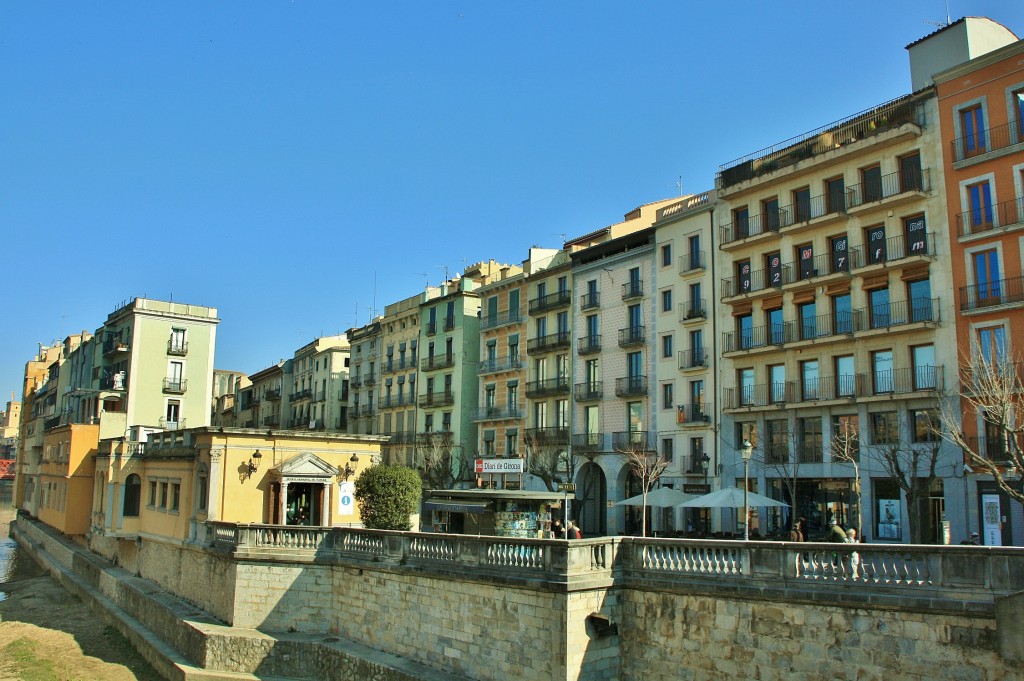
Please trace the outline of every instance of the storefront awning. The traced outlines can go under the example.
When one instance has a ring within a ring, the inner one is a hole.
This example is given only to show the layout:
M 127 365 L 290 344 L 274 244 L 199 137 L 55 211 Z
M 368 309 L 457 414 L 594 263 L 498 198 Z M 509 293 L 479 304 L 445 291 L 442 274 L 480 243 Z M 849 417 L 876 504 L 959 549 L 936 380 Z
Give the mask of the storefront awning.
M 461 513 L 484 513 L 488 508 L 489 503 L 446 501 L 426 501 L 424 504 L 424 510 L 433 510 L 454 512 Z

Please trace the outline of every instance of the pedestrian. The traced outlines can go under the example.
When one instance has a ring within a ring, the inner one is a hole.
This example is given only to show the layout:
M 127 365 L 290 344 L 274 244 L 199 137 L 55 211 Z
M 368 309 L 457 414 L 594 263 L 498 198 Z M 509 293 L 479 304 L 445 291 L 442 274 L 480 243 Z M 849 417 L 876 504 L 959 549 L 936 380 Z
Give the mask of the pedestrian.
M 856 528 L 850 527 L 846 532 L 846 543 L 859 543 L 859 540 L 857 536 L 857 532 Z
M 559 539 L 565 539 L 565 532 L 560 519 L 555 519 L 552 523 L 551 530 L 552 538 Z
M 829 528 L 824 541 L 832 542 L 845 543 L 847 538 L 846 532 L 838 524 L 834 518 L 829 521 Z
M 808 522 L 806 517 L 801 516 L 798 521 L 797 526 L 800 532 L 801 537 L 801 541 L 809 541 L 808 534 Z
M 860 579 L 860 557 L 858 551 L 852 551 L 850 555 L 851 576 L 855 580 Z M 846 539 L 847 543 L 859 543 L 859 540 L 856 528 L 852 527 L 846 530 Z
M 582 533 L 576 524 L 574 520 L 570 519 L 567 526 L 567 539 L 582 539 Z
M 789 534 L 789 542 L 800 542 L 804 541 L 799 522 L 796 522 L 793 526 Z
M 981 545 L 979 532 L 971 532 L 969 539 L 962 540 L 960 543 L 962 545 Z

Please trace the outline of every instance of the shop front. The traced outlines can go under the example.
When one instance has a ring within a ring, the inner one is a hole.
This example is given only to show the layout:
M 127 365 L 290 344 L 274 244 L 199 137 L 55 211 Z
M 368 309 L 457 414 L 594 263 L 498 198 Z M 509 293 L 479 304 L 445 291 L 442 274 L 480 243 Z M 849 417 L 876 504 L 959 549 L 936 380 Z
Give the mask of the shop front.
M 562 517 L 558 514 L 563 508 L 563 495 L 556 492 L 544 492 L 517 490 L 491 490 L 472 489 L 468 490 L 429 490 L 423 503 L 424 531 L 441 533 L 529 538 L 550 538 L 552 519 Z

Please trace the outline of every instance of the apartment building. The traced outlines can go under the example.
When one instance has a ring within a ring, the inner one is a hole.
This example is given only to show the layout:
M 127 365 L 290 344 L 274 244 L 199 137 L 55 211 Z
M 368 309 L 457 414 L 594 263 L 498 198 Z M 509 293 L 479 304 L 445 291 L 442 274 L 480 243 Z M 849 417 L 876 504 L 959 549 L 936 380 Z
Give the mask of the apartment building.
M 655 226 L 655 264 L 653 268 L 655 299 L 655 411 L 656 447 L 669 464 L 660 483 L 693 495 L 706 493 L 718 486 L 721 460 L 717 436 L 721 424 L 717 390 L 718 349 L 714 316 L 716 294 L 714 260 L 708 256 L 715 254 L 715 191 L 711 191 L 682 198 L 658 210 Z M 651 526 L 656 529 L 687 532 L 713 530 L 711 514 L 700 509 L 676 510 L 664 508 Z
M 910 541 L 903 493 L 881 461 L 898 446 L 948 470 L 957 455 L 934 430 L 945 391 L 956 382 L 955 332 L 936 96 L 929 89 L 882 104 L 724 165 L 717 177 L 720 253 L 720 332 L 723 386 L 725 479 L 742 488 L 745 475 L 738 453 L 744 440 L 756 447 L 749 478 L 750 489 L 784 501 L 808 520 L 811 536 L 823 533 L 830 518 L 846 525 L 864 522 L 863 537 L 880 541 Z M 920 498 L 924 541 L 938 541 L 944 515 L 957 511 L 957 496 L 937 478 Z M 789 510 L 750 519 L 754 532 L 782 532 L 789 526 Z M 841 457 L 838 444 L 844 435 L 859 469 Z M 744 519 L 735 517 L 737 531 Z
M 298 349 L 291 360 L 283 366 L 283 387 L 287 394 L 282 396 L 282 422 L 286 421 L 288 429 L 329 430 L 344 431 L 348 416 L 347 396 L 349 375 L 350 351 L 349 341 L 345 334 L 320 337 Z
M 242 386 L 243 381 L 239 380 L 239 396 L 238 413 L 243 416 L 237 427 L 261 429 L 275 429 L 284 427 L 282 416 L 282 404 L 285 381 L 285 370 L 289 363 L 284 360 L 253 374 L 245 381 L 248 385 Z
M 235 427 L 239 424 L 236 414 L 236 394 L 252 384 L 249 377 L 243 373 L 225 370 L 215 369 L 213 373 L 212 394 L 212 401 L 210 425 L 217 427 Z
M 421 295 L 416 295 L 386 306 L 384 314 L 380 321 L 384 354 L 381 365 L 381 385 L 378 401 L 380 434 L 390 436 L 383 448 L 383 455 L 388 463 L 415 466 L 416 425 L 417 421 L 417 396 L 416 383 L 420 327 L 419 322 Z
M 527 277 L 547 264 L 558 251 L 551 249 L 530 248 L 530 257 L 520 266 L 513 266 L 501 271 L 495 280 L 481 286 L 477 291 L 481 303 L 479 324 L 480 336 L 477 368 L 479 401 L 472 417 L 478 428 L 477 456 L 483 458 L 519 458 L 524 456 L 521 440 L 525 425 L 523 392 L 526 380 L 523 365 L 522 339 L 526 336 L 526 316 L 523 303 L 527 297 Z M 520 480 L 519 476 L 495 475 L 482 481 L 485 486 L 498 488 L 514 487 Z
M 937 90 L 948 214 L 950 258 L 953 290 L 958 294 L 956 323 L 958 355 L 965 370 L 978 354 L 989 361 L 1019 361 L 1022 348 L 1015 340 L 1024 336 L 1024 262 L 1024 43 L 1002 26 L 986 18 L 966 17 L 909 46 L 913 65 L 920 62 L 914 86 L 925 87 L 933 81 Z M 958 467 L 955 475 L 967 475 L 967 508 L 962 532 L 979 531 L 986 545 L 1024 545 L 1024 510 L 1001 492 L 989 474 Z M 963 406 L 963 430 L 972 451 L 994 462 L 1006 462 L 1009 443 L 1000 426 Z
M 627 468 L 625 450 L 653 450 L 658 447 L 652 391 L 656 337 L 655 292 L 654 286 L 655 250 L 654 224 L 658 210 L 674 201 L 665 200 L 644 205 L 626 214 L 623 221 L 589 233 L 565 243 L 571 262 L 571 313 L 574 317 L 575 352 L 572 356 L 569 380 L 573 385 L 570 429 L 577 490 L 575 514 L 586 536 L 640 531 L 640 509 L 608 506 L 608 502 L 640 493 L 639 483 Z
M 349 432 L 356 434 L 373 434 L 378 432 L 378 406 L 375 401 L 380 392 L 378 386 L 380 381 L 382 354 L 382 327 L 378 319 L 362 327 L 349 329 L 347 333 L 351 347 L 349 382 Z

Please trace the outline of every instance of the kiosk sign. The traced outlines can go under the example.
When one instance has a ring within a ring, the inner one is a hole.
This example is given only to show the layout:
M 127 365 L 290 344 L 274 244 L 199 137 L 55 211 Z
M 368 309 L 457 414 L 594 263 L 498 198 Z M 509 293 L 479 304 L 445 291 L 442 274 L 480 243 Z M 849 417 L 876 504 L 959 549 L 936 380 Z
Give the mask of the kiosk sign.
M 519 458 L 499 458 L 497 459 L 476 459 L 475 464 L 475 472 L 479 474 L 524 473 L 525 469 L 525 459 Z

